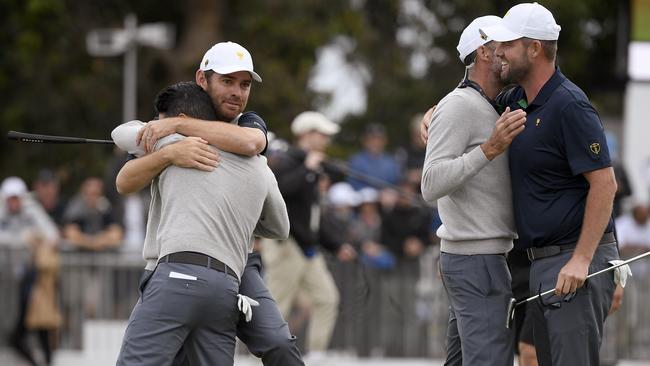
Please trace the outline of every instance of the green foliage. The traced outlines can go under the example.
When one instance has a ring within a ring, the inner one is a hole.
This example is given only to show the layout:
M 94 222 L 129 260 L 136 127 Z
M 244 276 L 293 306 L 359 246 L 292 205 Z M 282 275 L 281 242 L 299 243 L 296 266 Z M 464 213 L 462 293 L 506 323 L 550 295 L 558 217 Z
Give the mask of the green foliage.
M 408 140 L 408 124 L 412 117 L 438 101 L 458 83 L 464 73 L 455 49 L 461 29 L 477 16 L 488 14 L 503 15 L 514 1 L 431 0 L 423 2 L 439 26 L 433 32 L 404 15 L 401 0 L 332 0 L 250 0 L 221 2 L 202 16 L 213 18 L 216 29 L 197 29 L 215 42 L 229 39 L 245 45 L 253 54 L 256 68 L 265 81 L 254 85 L 248 108 L 260 112 L 273 131 L 290 140 L 289 125 L 294 116 L 304 110 L 314 108 L 323 97 L 307 89 L 318 49 L 341 34 L 356 40 L 356 49 L 348 56 L 351 61 L 366 64 L 371 74 L 366 115 L 346 117 L 333 151 L 342 158 L 359 147 L 358 136 L 366 123 L 377 122 L 386 125 L 393 146 Z M 90 29 L 122 26 L 124 16 L 131 11 L 137 15 L 140 23 L 162 21 L 175 23 L 177 30 L 177 48 L 172 52 L 139 47 L 138 114 L 144 121 L 152 115 L 151 102 L 157 91 L 181 77 L 186 80 L 194 78 L 190 65 L 195 65 L 206 47 L 183 38 L 204 23 L 187 16 L 197 14 L 195 6 L 205 10 L 210 0 L 175 1 L 145 0 L 136 2 L 124 0 L 0 0 L 0 91 L 4 98 L 0 112 L 1 131 L 14 130 L 107 139 L 110 131 L 121 119 L 122 57 L 99 58 L 88 56 L 85 46 L 85 36 Z M 619 6 L 607 0 L 578 0 L 571 2 L 549 0 L 543 2 L 555 15 L 562 29 L 559 47 L 559 63 L 563 72 L 578 84 L 596 101 L 603 100 L 599 107 L 603 113 L 620 113 L 621 75 L 617 73 L 616 46 Z M 46 166 L 69 169 L 71 187 L 83 176 L 103 173 L 112 155 L 109 147 L 101 146 L 20 145 L 0 138 L 0 177 L 17 174 L 30 180 L 39 168 Z M 398 43 L 397 28 L 410 24 L 416 27 L 418 36 L 429 35 L 438 52 L 422 75 L 414 78 L 409 69 L 413 47 Z M 190 49 L 190 63 L 180 62 Z

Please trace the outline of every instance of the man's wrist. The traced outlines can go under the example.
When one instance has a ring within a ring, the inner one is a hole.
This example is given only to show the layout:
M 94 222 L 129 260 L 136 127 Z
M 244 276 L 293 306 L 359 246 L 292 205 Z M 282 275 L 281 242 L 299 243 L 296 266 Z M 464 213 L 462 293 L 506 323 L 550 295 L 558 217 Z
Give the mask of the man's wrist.
M 581 249 L 582 247 L 579 242 L 576 246 L 576 248 L 572 257 L 573 258 L 578 261 L 582 263 L 586 263 L 588 265 L 590 264 L 593 258 L 594 252 L 596 250 L 592 251 Z
M 173 164 L 173 144 L 165 146 L 156 152 L 153 152 L 159 154 L 162 161 L 164 167 L 166 167 Z
M 492 145 L 487 142 L 486 142 L 482 144 L 481 143 L 480 147 L 484 154 L 487 159 L 491 161 L 499 154 L 498 150 L 492 146 Z

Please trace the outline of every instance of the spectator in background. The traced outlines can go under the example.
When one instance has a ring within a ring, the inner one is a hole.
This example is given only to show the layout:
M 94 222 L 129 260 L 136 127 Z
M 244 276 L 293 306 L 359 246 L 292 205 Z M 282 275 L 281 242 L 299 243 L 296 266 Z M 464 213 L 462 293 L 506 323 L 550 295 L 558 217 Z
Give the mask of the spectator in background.
M 418 114 L 414 116 L 409 125 L 409 140 L 407 144 L 399 148 L 396 154 L 399 163 L 402 169 L 404 178 L 415 187 L 417 193 L 420 193 L 420 185 L 426 150 L 426 144 L 420 137 L 420 125 L 423 118 L 423 114 Z
M 145 189 L 126 195 L 121 195 L 117 192 L 116 179 L 120 170 L 128 160 L 129 155 L 120 150 L 116 147 L 111 158 L 108 163 L 104 176 L 104 194 L 111 206 L 112 215 L 115 220 L 123 229 L 124 234 L 120 251 L 134 257 L 141 257 L 145 235 L 147 216 L 151 197 L 149 189 Z
M 323 210 L 321 221 L 322 230 L 326 230 L 332 234 L 338 236 L 337 241 L 341 243 L 351 243 L 351 228 L 355 218 L 355 208 L 358 204 L 360 198 L 356 191 L 347 182 L 338 182 L 330 186 L 327 192 L 326 201 Z
M 318 112 L 307 111 L 300 114 L 292 121 L 291 130 L 297 139 L 296 144 L 284 154 L 277 156 L 271 168 L 276 176 L 280 190 L 286 202 L 290 223 L 290 238 L 280 241 L 266 239 L 262 241 L 262 255 L 267 273 L 268 286 L 286 320 L 300 291 L 310 300 L 312 307 L 312 314 L 307 331 L 307 346 L 312 359 L 320 358 L 328 347 L 338 314 L 339 292 L 321 252 L 321 248 L 326 248 L 333 252 L 342 262 L 352 260 L 357 255 L 351 245 L 340 242 L 341 238 L 321 228 L 321 199 L 319 183 L 325 172 L 324 161 L 327 157 L 325 151 L 330 142 L 331 137 L 339 131 L 339 126 Z
M 627 259 L 650 250 L 650 209 L 646 203 L 636 202 L 633 207 L 630 213 L 624 215 L 616 219 L 616 229 L 621 257 Z M 639 261 L 631 264 L 635 276 L 645 276 L 647 264 L 643 261 Z
M 381 217 L 382 223 L 381 242 L 388 247 L 395 256 L 399 258 L 417 258 L 431 242 L 431 233 L 430 229 L 431 217 L 431 211 L 427 206 L 417 204 L 415 190 L 409 182 L 403 181 L 398 187 L 402 189 L 399 193 L 391 189 L 385 189 L 382 193 L 381 203 L 382 207 Z
M 114 218 L 110 203 L 103 195 L 103 181 L 96 177 L 89 177 L 82 183 L 79 194 L 70 201 L 64 213 L 64 227 L 63 231 L 64 237 L 70 244 L 76 248 L 93 251 L 99 251 L 118 247 L 121 243 L 123 235 L 122 227 Z
M 379 207 L 379 192 L 373 188 L 365 187 L 358 192 L 360 200 L 358 208 L 357 219 L 351 224 L 351 240 L 361 252 L 360 259 L 363 264 L 372 268 L 383 269 L 392 269 L 395 265 L 395 257 L 386 248 L 381 242 L 381 219 Z
M 349 167 L 350 169 L 389 184 L 397 184 L 401 179 L 401 175 L 399 166 L 395 158 L 385 152 L 385 148 L 388 141 L 384 127 L 378 124 L 369 124 L 366 127 L 362 137 L 363 150 L 352 156 L 349 161 Z M 348 181 L 357 191 L 364 187 L 373 186 L 368 182 L 364 182 L 349 176 Z
M 632 192 L 627 173 L 623 164 L 619 157 L 617 136 L 610 131 L 606 131 L 605 134 L 611 161 L 615 176 L 617 185 L 617 190 L 614 199 L 612 217 L 617 217 L 621 215 L 622 211 L 622 201 L 627 197 L 631 196 Z
M 30 250 L 31 260 L 25 263 L 18 264 L 19 297 L 19 313 L 10 340 L 11 346 L 32 365 L 37 365 L 28 344 L 27 335 L 29 330 L 37 331 L 40 344 L 47 364 L 51 363 L 52 341 L 53 331 L 59 326 L 61 321 L 56 300 L 55 278 L 58 261 L 56 254 L 56 245 L 59 239 L 59 233 L 57 227 L 40 205 L 27 194 L 27 187 L 23 180 L 17 177 L 9 177 L 3 181 L 0 187 L 0 197 L 2 201 L 0 209 L 0 246 L 8 246 L 16 250 L 26 248 Z
M 32 185 L 34 198 L 37 200 L 50 217 L 60 229 L 63 225 L 63 216 L 65 208 L 65 203 L 60 194 L 60 182 L 55 173 L 48 169 L 43 169 L 38 172 L 37 176 Z

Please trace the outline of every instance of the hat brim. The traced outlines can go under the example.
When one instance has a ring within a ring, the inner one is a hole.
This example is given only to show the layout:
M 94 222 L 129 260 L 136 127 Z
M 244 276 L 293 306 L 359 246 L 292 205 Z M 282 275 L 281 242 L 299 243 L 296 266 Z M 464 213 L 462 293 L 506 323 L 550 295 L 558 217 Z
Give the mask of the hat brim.
M 489 27 L 480 28 L 480 32 L 484 33 L 489 39 L 499 42 L 506 42 L 515 40 L 524 37 L 521 35 L 511 31 L 507 28 L 501 24 L 497 24 Z
M 340 127 L 339 126 L 335 124 L 330 124 L 332 125 L 325 126 L 321 126 L 318 128 L 316 130 L 324 134 L 331 136 L 336 134 L 340 131 Z
M 332 136 L 336 134 L 340 131 L 340 127 L 338 125 L 331 123 L 333 124 L 314 126 L 316 125 L 308 126 L 301 126 L 297 128 L 292 128 L 292 132 L 296 135 L 301 135 L 307 133 L 311 131 L 315 131 L 323 134 L 328 136 Z
M 238 67 L 225 67 L 219 68 L 213 67 L 215 68 L 202 68 L 203 71 L 210 70 L 211 70 L 223 75 L 226 74 L 230 74 L 235 72 L 244 71 L 249 72 L 253 80 L 257 81 L 258 82 L 262 82 L 262 79 L 259 74 L 252 70 Z

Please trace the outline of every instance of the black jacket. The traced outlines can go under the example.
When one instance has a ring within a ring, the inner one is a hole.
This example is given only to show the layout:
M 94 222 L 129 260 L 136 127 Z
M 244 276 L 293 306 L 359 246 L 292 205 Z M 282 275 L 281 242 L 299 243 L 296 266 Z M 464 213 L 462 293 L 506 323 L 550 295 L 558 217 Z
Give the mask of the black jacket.
M 290 234 L 297 242 L 305 254 L 312 253 L 320 245 L 334 252 L 343 244 L 322 224 L 317 232 L 312 231 L 310 225 L 313 205 L 319 205 L 320 197 L 318 190 L 318 181 L 322 174 L 326 174 L 329 169 L 325 164 L 325 171 L 311 171 L 304 164 L 307 153 L 299 148 L 290 148 L 287 152 L 275 158 L 270 166 L 276 176 L 280 190 L 286 203 L 290 222 Z

